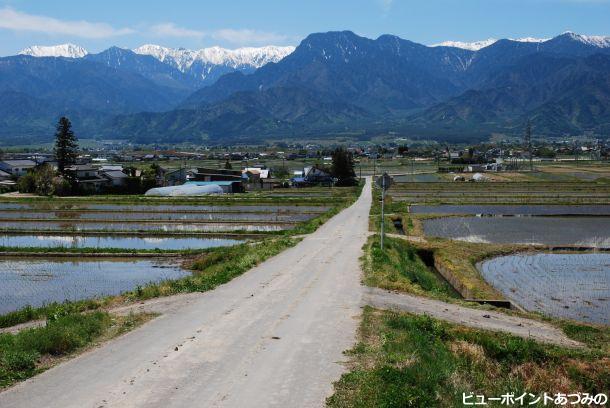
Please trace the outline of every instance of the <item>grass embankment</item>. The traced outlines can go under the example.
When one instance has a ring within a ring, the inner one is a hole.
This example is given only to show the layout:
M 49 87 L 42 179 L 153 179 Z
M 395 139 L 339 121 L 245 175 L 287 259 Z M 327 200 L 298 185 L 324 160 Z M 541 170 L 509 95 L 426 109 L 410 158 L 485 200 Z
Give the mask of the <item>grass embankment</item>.
M 492 300 L 503 299 L 503 296 L 485 281 L 476 267 L 476 263 L 488 258 L 531 249 L 531 247 L 519 245 L 474 244 L 443 239 L 428 239 L 421 242 L 409 242 L 396 238 L 385 237 L 387 248 L 385 255 L 379 251 L 379 240 L 378 235 L 369 239 L 364 249 L 363 265 L 365 272 L 365 284 L 391 290 L 397 290 L 420 295 L 424 294 L 439 298 L 446 297 L 450 292 L 453 299 L 458 291 L 461 297 Z M 390 197 L 386 202 L 386 207 L 398 212 L 385 217 L 386 233 L 397 233 L 392 221 L 399 218 L 406 235 L 423 238 L 423 230 L 421 219 L 438 217 L 439 216 L 424 214 L 415 216 L 407 211 L 405 202 L 394 202 Z M 409 269 L 414 270 L 416 263 L 419 269 L 439 279 L 445 289 L 441 291 L 440 287 L 422 286 L 422 281 L 414 281 L 407 276 L 404 271 Z M 380 195 L 377 189 L 371 213 L 370 229 L 376 232 L 380 231 Z M 418 254 L 425 252 L 429 255 L 428 264 L 433 264 L 443 277 L 424 264 Z M 405 259 L 406 255 L 413 259 Z M 412 265 L 406 265 L 409 261 Z
M 542 344 L 505 334 L 472 329 L 439 321 L 426 316 L 414 316 L 410 314 L 380 311 L 367 307 L 364 311 L 358 344 L 348 353 L 352 359 L 349 373 L 343 375 L 335 385 L 335 394 L 327 400 L 327 406 L 334 407 L 462 407 L 462 393 L 499 397 L 503 394 L 512 393 L 517 397 L 525 393 L 540 395 L 545 392 L 549 394 L 583 392 L 596 394 L 610 390 L 610 354 L 600 350 L 585 349 L 577 350 Z M 489 406 L 507 406 L 497 402 L 489 401 Z
M 420 295 L 428 295 L 439 298 L 454 298 L 458 296 L 452 288 L 445 280 L 426 265 L 417 253 L 417 248 L 408 242 L 397 238 L 384 237 L 384 251 L 380 250 L 380 237 L 376 235 L 369 238 L 365 246 L 362 261 L 364 273 L 363 283 L 368 286 L 377 287 L 389 290 L 395 290 Z
M 106 340 L 124 333 L 147 321 L 152 316 L 143 314 L 120 317 L 112 316 L 104 312 L 99 311 L 88 314 L 57 313 L 48 316 L 48 324 L 43 327 L 27 329 L 15 334 L 0 334 L 0 390 L 11 385 L 16 382 L 29 378 L 51 367 L 65 357 L 73 354 L 97 342 Z

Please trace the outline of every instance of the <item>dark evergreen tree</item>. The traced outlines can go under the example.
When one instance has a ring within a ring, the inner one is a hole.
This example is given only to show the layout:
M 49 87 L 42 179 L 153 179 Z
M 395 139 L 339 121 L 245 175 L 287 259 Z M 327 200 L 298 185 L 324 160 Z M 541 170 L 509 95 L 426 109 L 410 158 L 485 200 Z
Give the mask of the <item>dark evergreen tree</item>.
M 331 173 L 337 180 L 336 186 L 351 186 L 356 185 L 356 177 L 354 169 L 354 162 L 353 155 L 344 148 L 342 147 L 337 147 L 332 154 L 332 160 Z
M 65 117 L 61 117 L 58 122 L 55 136 L 56 138 L 54 152 L 58 165 L 58 170 L 60 174 L 65 175 L 65 169 L 70 166 L 75 164 L 78 154 L 78 148 L 77 139 L 72 130 L 72 125 L 68 118 Z

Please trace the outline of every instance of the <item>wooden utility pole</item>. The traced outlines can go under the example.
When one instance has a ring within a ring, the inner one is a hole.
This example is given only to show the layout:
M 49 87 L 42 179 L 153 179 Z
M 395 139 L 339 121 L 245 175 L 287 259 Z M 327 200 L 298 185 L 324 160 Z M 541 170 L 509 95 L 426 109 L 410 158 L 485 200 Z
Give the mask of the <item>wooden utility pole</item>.
M 526 148 L 528 152 L 529 160 L 529 164 L 530 170 L 532 173 L 533 169 L 533 154 L 532 150 L 531 133 L 531 121 L 528 119 L 525 132 L 525 140 Z
M 380 235 L 380 247 L 383 251 L 384 243 L 384 233 L 385 219 L 384 221 L 385 213 L 384 207 L 385 203 L 385 198 L 386 190 L 392 185 L 393 179 L 385 171 L 380 178 L 375 181 L 378 186 L 382 188 L 381 195 L 382 193 L 381 200 L 381 212 Z

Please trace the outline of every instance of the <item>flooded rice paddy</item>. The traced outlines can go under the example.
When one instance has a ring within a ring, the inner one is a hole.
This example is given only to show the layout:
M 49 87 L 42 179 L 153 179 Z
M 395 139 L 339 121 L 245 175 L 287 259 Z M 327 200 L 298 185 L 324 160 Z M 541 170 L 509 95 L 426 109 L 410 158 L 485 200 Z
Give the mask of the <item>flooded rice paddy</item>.
M 589 247 L 610 248 L 610 217 L 447 217 L 422 221 L 424 232 L 427 236 L 447 238 L 469 242 L 510 244 L 508 243 L 554 245 L 558 246 L 571 245 Z
M 0 213 L 0 220 L 49 220 L 58 219 L 81 220 L 98 220 L 102 221 L 113 220 L 138 221 L 136 220 L 149 221 L 245 221 L 253 221 L 260 222 L 264 221 L 283 222 L 295 222 L 306 221 L 318 215 L 314 213 L 278 213 L 274 212 L 266 213 L 258 213 L 246 212 L 242 213 L 200 212 L 196 213 L 164 212 L 96 212 L 89 211 L 87 212 L 71 211 L 5 211 Z
M 270 232 L 286 230 L 291 228 L 294 224 L 256 224 L 234 223 L 188 223 L 170 222 L 166 223 L 154 222 L 111 222 L 67 221 L 0 221 L 0 229 L 7 231 L 51 231 L 68 232 L 91 231 L 114 232 L 168 232 L 172 233 L 177 232 L 191 233 L 208 232 L 232 232 L 236 231 L 257 232 Z
M 326 211 L 330 207 L 307 205 L 174 205 L 135 204 L 64 203 L 56 202 L 14 203 L 6 202 L 0 203 L 0 230 L 7 232 L 31 232 L 38 231 L 61 234 L 77 234 L 81 232 L 160 233 L 185 234 L 192 233 L 277 232 L 293 228 L 298 223 L 307 221 Z
M 610 325 L 610 253 L 553 254 L 545 253 L 542 254 L 519 254 L 494 258 L 477 265 L 484 278 L 508 298 L 527 310 L 540 312 L 544 314 L 560 318 L 567 318 L 587 322 Z
M 476 215 L 480 214 L 489 215 L 530 215 L 534 216 L 538 215 L 542 216 L 561 215 L 610 215 L 610 205 L 414 205 L 410 207 L 410 212 L 416 214 L 453 214 Z
M 149 259 L 96 259 L 90 258 L 70 259 L 66 258 L 38 259 L 0 258 L 0 314 L 18 310 L 28 305 L 35 307 L 39 307 L 52 302 L 72 301 L 119 294 L 149 283 L 176 279 L 186 276 L 190 273 L 182 268 L 176 261 Z
M 71 210 L 94 211 L 137 212 L 203 212 L 207 213 L 214 212 L 234 212 L 243 213 L 248 212 L 275 213 L 286 212 L 301 213 L 305 212 L 322 213 L 331 208 L 324 206 L 302 205 L 276 205 L 272 204 L 266 205 L 173 205 L 161 204 L 157 205 L 151 204 L 112 204 L 80 203 L 47 203 L 43 202 L 35 203 L 16 203 L 4 202 L 0 204 L 0 211 L 11 210 L 43 210 L 52 211 Z
M 67 248 L 96 248 L 100 249 L 117 248 L 124 248 L 136 250 L 152 250 L 156 249 L 169 250 L 202 249 L 236 245 L 244 242 L 243 240 L 220 238 L 194 237 L 185 236 L 175 237 L 109 236 L 90 236 L 68 235 L 5 235 L 0 235 L 0 246 L 21 248 L 25 247 L 52 248 L 58 247 Z
M 406 174 L 395 176 L 393 177 L 395 182 L 399 183 L 406 182 L 438 182 L 442 181 L 442 177 L 437 173 L 416 173 L 414 174 Z

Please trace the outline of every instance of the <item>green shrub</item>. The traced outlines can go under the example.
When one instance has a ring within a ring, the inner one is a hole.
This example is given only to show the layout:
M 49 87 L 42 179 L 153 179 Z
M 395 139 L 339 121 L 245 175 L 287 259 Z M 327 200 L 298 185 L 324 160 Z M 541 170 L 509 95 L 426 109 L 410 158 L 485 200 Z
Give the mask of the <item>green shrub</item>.
M 34 351 L 41 354 L 62 355 L 73 351 L 87 344 L 95 337 L 100 335 L 106 327 L 110 326 L 110 319 L 108 314 L 103 312 L 95 312 L 87 315 L 74 314 L 58 317 L 57 319 L 49 321 L 45 327 L 24 330 L 15 336 L 15 344 L 18 349 L 28 351 Z
M 0 362 L 0 366 L 4 367 L 8 371 L 21 371 L 34 370 L 36 366 L 36 363 L 40 356 L 40 354 L 34 351 L 10 350 L 3 353 Z

